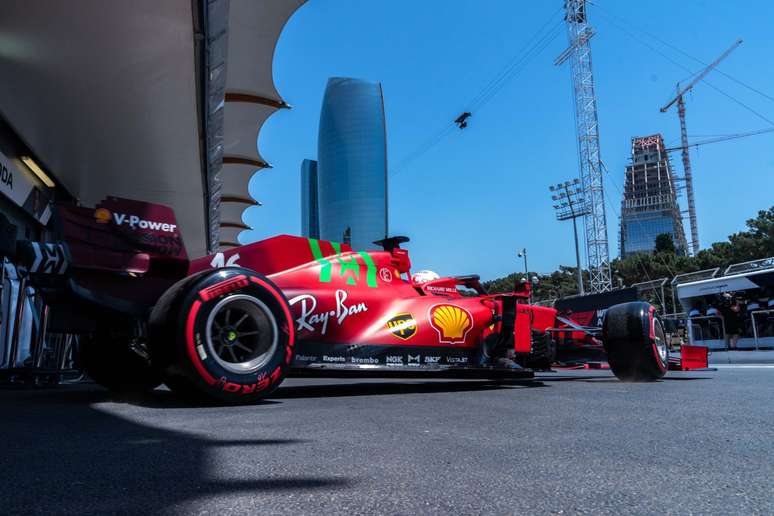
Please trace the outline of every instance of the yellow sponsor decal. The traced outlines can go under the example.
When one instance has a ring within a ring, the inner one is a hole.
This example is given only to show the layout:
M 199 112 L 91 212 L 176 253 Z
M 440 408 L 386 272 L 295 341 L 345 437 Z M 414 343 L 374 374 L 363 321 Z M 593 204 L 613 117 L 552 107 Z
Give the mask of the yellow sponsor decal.
M 439 335 L 439 342 L 452 344 L 463 343 L 467 334 L 473 326 L 473 319 L 470 313 L 465 309 L 455 305 L 449 304 L 441 304 L 432 306 L 428 312 L 428 316 L 431 326 L 436 330 Z
M 412 314 L 408 313 L 400 313 L 388 320 L 386 324 L 387 329 L 395 336 L 403 340 L 408 340 L 416 334 L 417 324 Z
M 104 208 L 99 208 L 95 210 L 94 215 L 96 222 L 99 223 L 104 224 L 109 222 L 111 218 L 111 212 Z

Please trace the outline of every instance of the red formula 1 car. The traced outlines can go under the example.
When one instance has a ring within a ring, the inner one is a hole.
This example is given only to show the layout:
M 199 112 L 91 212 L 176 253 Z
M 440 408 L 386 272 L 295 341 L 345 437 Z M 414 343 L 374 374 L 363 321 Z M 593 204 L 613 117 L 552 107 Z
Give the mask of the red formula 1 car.
M 283 235 L 189 261 L 172 210 L 159 205 L 110 197 L 93 209 L 61 205 L 56 211 L 62 244 L 19 243 L 20 260 L 27 256 L 30 277 L 43 292 L 50 307 L 49 330 L 82 334 L 79 353 L 82 367 L 96 382 L 113 389 L 152 388 L 164 381 L 173 391 L 202 394 L 228 402 L 248 402 L 270 394 L 288 375 L 336 375 L 459 377 L 503 379 L 532 377 L 532 371 L 549 369 L 556 351 L 552 332 L 557 324 L 555 309 L 529 305 L 527 286 L 506 294 L 487 295 L 476 276 L 442 278 L 418 284 L 411 280 L 409 253 L 399 246 L 409 239 L 395 236 L 376 243 L 383 250 L 353 251 L 345 244 Z M 650 305 L 637 302 L 608 308 L 601 335 L 614 373 L 623 380 L 655 380 L 666 374 L 668 352 L 661 323 Z M 460 286 L 475 291 L 473 296 L 460 294 Z
M 607 292 L 569 297 L 555 301 L 553 306 L 557 311 L 557 327 L 548 330 L 552 335 L 556 343 L 555 368 L 604 368 L 608 366 L 608 361 L 605 344 L 602 338 L 602 329 L 607 310 L 616 306 L 639 301 L 639 293 L 637 287 L 630 287 Z M 689 345 L 681 341 L 675 320 L 665 320 L 663 325 L 670 351 L 668 369 L 682 371 L 708 368 L 708 349 L 703 346 Z M 678 352 L 672 352 L 675 340 L 680 343 Z

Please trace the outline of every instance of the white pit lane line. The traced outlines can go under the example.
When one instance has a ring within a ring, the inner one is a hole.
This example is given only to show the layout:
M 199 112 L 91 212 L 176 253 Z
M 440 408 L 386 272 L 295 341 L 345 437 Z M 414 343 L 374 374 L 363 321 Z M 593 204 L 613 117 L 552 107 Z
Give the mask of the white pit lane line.
M 774 364 L 710 364 L 709 367 L 721 369 L 721 368 L 728 369 L 741 369 L 745 368 L 750 369 L 774 369 Z

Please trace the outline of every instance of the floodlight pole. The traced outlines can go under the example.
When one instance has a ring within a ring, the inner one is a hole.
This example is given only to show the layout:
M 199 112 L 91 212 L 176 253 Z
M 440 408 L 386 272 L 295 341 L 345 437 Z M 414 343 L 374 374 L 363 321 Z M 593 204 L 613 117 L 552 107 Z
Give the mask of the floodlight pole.
M 577 180 L 571 183 L 569 181 L 551 186 L 550 189 L 552 192 L 564 190 L 564 192 L 558 196 L 552 197 L 556 201 L 562 201 L 562 204 L 553 206 L 557 211 L 557 219 L 561 221 L 563 220 L 572 219 L 574 237 L 576 260 L 576 273 L 579 295 L 585 295 L 583 283 L 583 272 L 581 264 L 577 226 L 577 218 L 588 214 L 588 207 L 584 208 L 585 199 L 577 200 L 578 190 L 570 190 L 570 186 L 577 184 Z M 580 203 L 581 209 L 577 212 L 575 208 Z
M 583 284 L 582 271 L 579 248 L 579 242 L 577 228 L 577 216 L 574 209 L 574 203 L 569 191 L 567 182 L 564 186 L 565 192 L 567 195 L 572 218 L 574 236 L 576 260 L 576 268 L 579 295 L 584 295 L 584 288 Z
M 585 295 L 583 283 L 581 262 L 579 248 L 579 243 L 577 227 L 577 221 L 576 223 L 577 216 L 572 218 L 573 225 L 575 245 L 576 260 L 577 274 L 577 278 L 578 290 L 580 295 Z
M 522 248 L 521 250 L 517 252 L 517 257 L 523 257 L 524 261 L 525 275 L 525 281 L 530 282 L 528 271 L 527 258 L 527 252 L 526 248 Z M 529 302 L 532 303 L 532 288 L 531 290 L 532 285 L 530 283 L 529 298 Z
M 518 251 L 517 256 L 522 257 L 523 257 L 524 261 L 525 275 L 525 280 L 526 278 L 528 282 L 529 280 L 528 273 L 527 256 L 527 252 L 526 248 L 524 248 L 520 251 Z

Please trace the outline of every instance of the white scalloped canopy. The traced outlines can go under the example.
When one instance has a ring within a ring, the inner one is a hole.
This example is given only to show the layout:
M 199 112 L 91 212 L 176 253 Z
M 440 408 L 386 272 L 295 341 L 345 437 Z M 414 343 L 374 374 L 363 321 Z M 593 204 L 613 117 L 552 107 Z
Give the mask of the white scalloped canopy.
M 0 25 L 0 113 L 27 144 L 43 167 L 82 203 L 91 206 L 109 194 L 165 204 L 174 208 L 190 254 L 196 256 L 206 253 L 207 207 L 203 184 L 203 160 L 197 111 L 197 84 L 191 0 L 80 0 L 76 3 L 44 0 L 3 0 Z M 264 104 L 243 101 L 227 102 L 224 114 L 224 156 L 243 158 L 254 165 L 224 164 L 221 173 L 224 201 L 220 208 L 224 242 L 236 239 L 238 230 L 228 225 L 241 222 L 242 211 L 251 203 L 228 199 L 249 199 L 248 182 L 262 160 L 257 149 L 257 134 L 266 118 L 283 103 L 273 84 L 272 63 L 276 43 L 284 24 L 304 0 L 230 0 L 226 91 L 266 100 Z
M 222 184 L 221 223 L 227 226 L 221 228 L 221 245 L 227 246 L 229 242 L 236 243 L 240 231 L 228 226 L 243 222 L 242 214 L 251 204 L 239 201 L 227 202 L 228 198 L 249 199 L 248 188 L 249 179 L 257 170 L 270 166 L 261 155 L 257 147 L 257 138 L 262 125 L 270 115 L 285 103 L 275 88 L 272 71 L 274 48 L 287 19 L 303 4 L 305 0 L 292 0 L 261 2 L 250 0 L 230 0 L 227 77 L 226 82 L 227 100 L 224 113 L 224 163 L 220 173 Z M 252 100 L 229 101 L 229 94 Z M 266 48 L 271 51 L 250 52 L 246 49 Z M 253 161 L 256 165 L 246 165 L 238 162 L 247 160 Z M 236 210 L 228 204 L 237 204 Z

